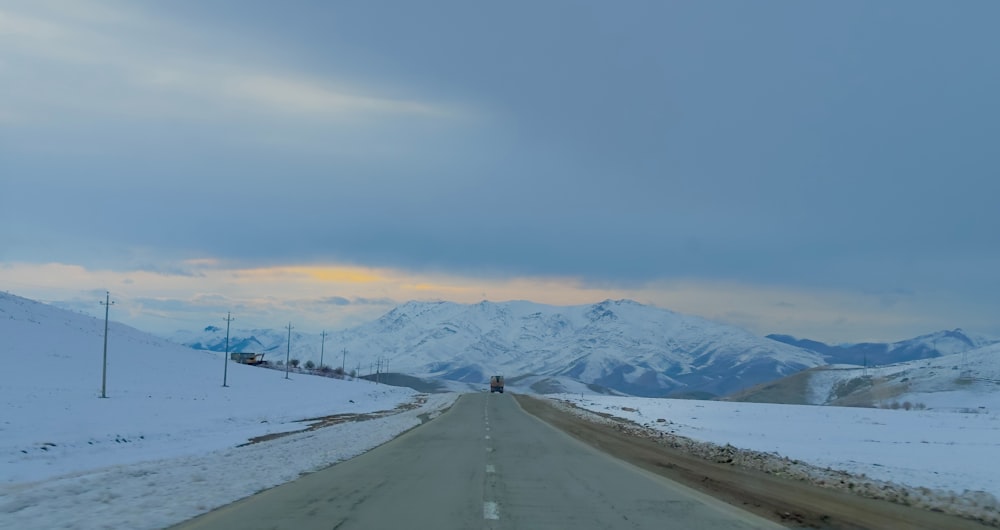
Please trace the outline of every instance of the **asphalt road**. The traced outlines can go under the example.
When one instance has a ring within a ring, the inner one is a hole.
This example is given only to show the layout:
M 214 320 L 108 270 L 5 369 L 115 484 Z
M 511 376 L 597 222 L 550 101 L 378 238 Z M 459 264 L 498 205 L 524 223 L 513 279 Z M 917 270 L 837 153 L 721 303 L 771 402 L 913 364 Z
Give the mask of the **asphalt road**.
M 390 529 L 394 528 L 443 529 L 624 529 L 628 528 L 727 529 L 781 528 L 775 524 L 601 453 L 524 412 L 510 394 L 463 395 L 448 412 L 384 445 L 358 457 L 224 507 L 175 527 L 186 529 Z

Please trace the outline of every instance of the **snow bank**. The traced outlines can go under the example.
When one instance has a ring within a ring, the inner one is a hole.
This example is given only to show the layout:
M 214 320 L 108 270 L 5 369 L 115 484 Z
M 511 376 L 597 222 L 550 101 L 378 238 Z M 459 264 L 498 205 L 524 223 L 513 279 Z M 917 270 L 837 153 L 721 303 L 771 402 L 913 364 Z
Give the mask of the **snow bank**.
M 290 435 L 266 442 L 239 447 L 232 447 L 181 457 L 112 466 L 67 474 L 35 483 L 6 484 L 0 487 L 0 527 L 26 529 L 78 529 L 109 528 L 156 529 L 172 525 L 263 490 L 298 478 L 301 474 L 314 471 L 353 457 L 390 440 L 404 431 L 420 424 L 419 415 L 434 416 L 452 404 L 458 394 L 433 394 L 422 406 L 398 414 L 366 421 L 346 423 Z
M 636 432 L 662 433 L 691 450 L 716 459 L 721 450 L 729 460 L 769 472 L 777 472 L 830 487 L 842 487 L 871 497 L 947 511 L 1000 524 L 1000 483 L 996 479 L 995 457 L 1000 451 L 1000 417 L 996 414 L 964 414 L 940 412 L 703 401 L 600 396 L 567 395 L 551 396 L 585 410 L 613 415 L 641 426 Z M 691 440 L 706 444 L 690 444 Z M 602 416 L 590 415 L 591 420 Z
M 0 395 L 0 528 L 160 528 L 358 454 L 384 442 L 419 423 L 418 415 L 442 410 L 455 400 L 456 394 L 424 396 L 409 389 L 293 373 L 287 378 L 284 372 L 226 362 L 221 354 L 193 350 L 113 322 L 108 333 L 106 398 L 101 398 L 105 322 L 0 292 Z M 240 447 L 253 438 L 307 430 L 306 418 L 382 414 L 400 409 L 401 413 L 358 422 L 348 422 Z M 421 408 L 403 410 L 424 399 Z

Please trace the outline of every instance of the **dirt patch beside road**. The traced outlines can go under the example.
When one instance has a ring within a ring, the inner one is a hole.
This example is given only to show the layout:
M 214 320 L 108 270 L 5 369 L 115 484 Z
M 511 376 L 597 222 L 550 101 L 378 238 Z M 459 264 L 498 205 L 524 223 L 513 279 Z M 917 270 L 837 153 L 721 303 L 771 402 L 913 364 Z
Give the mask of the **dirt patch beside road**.
M 979 529 L 1000 526 L 998 514 L 976 520 L 902 504 L 917 504 L 905 491 L 887 493 L 898 497 L 886 499 L 886 491 L 876 498 L 864 497 L 865 492 L 854 493 L 873 485 L 843 473 L 829 472 L 829 480 L 843 481 L 834 488 L 814 484 L 815 477 L 805 471 L 807 465 L 777 456 L 702 443 L 648 429 L 618 418 L 581 411 L 564 410 L 571 406 L 517 394 L 517 399 L 524 410 L 599 450 L 655 473 L 777 522 L 797 528 L 840 529 Z
M 322 428 L 344 423 L 365 421 L 393 415 L 420 407 L 427 401 L 426 395 L 419 395 L 414 401 L 399 405 L 395 409 L 366 413 L 345 413 L 298 420 L 297 423 L 310 423 L 305 427 L 297 430 L 268 434 L 252 438 L 236 447 L 241 447 L 271 440 L 298 433 L 312 431 Z M 421 418 L 422 423 L 427 420 Z

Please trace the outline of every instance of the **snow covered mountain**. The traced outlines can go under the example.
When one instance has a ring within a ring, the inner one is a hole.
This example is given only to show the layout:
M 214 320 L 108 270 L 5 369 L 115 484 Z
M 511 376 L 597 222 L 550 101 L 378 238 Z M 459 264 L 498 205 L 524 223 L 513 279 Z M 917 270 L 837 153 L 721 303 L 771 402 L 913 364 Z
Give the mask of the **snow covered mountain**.
M 965 352 L 868 368 L 844 365 L 830 365 L 806 370 L 782 379 L 764 384 L 733 396 L 731 400 L 759 402 L 895 408 L 900 407 L 908 409 L 912 407 L 969 412 L 995 411 L 1000 409 L 1000 344 L 992 344 Z
M 447 302 L 407 302 L 373 322 L 326 337 L 326 363 L 336 366 L 343 348 L 347 350 L 347 368 L 361 364 L 363 374 L 376 358 L 388 362 L 390 371 L 482 384 L 494 373 L 504 373 L 509 380 L 528 375 L 558 376 L 639 396 L 662 396 L 672 394 L 718 395 L 797 372 L 801 369 L 826 364 L 819 354 L 756 336 L 742 329 L 625 300 L 607 301 L 598 304 L 560 307 L 521 301 L 494 303 L 486 301 L 470 305 Z M 279 333 L 271 343 L 263 339 L 273 336 L 259 329 L 249 333 L 231 331 L 231 341 L 259 341 L 263 351 L 285 352 L 287 336 Z M 175 337 L 185 344 L 218 349 L 220 330 L 212 326 L 197 336 Z M 320 337 L 309 336 L 304 350 L 297 350 L 298 340 L 293 332 L 292 356 L 319 363 Z
M 894 343 L 865 343 L 830 345 L 806 339 L 799 339 L 786 335 L 768 335 L 767 338 L 819 353 L 830 364 L 852 364 L 862 366 L 882 365 L 920 359 L 933 358 L 972 350 L 988 345 L 1000 343 L 1000 340 L 966 332 L 961 329 L 937 332 Z

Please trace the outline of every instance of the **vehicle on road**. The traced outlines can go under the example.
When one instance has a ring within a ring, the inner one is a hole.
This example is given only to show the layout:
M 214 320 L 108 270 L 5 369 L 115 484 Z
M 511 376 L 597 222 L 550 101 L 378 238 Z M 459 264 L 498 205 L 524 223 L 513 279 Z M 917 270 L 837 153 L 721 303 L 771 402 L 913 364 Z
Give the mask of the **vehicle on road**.
M 490 393 L 497 392 L 504 393 L 504 379 L 502 375 L 495 375 L 490 378 Z
M 268 361 L 264 361 L 264 353 L 231 352 L 230 355 L 231 360 L 242 364 L 255 365 L 266 365 Z

